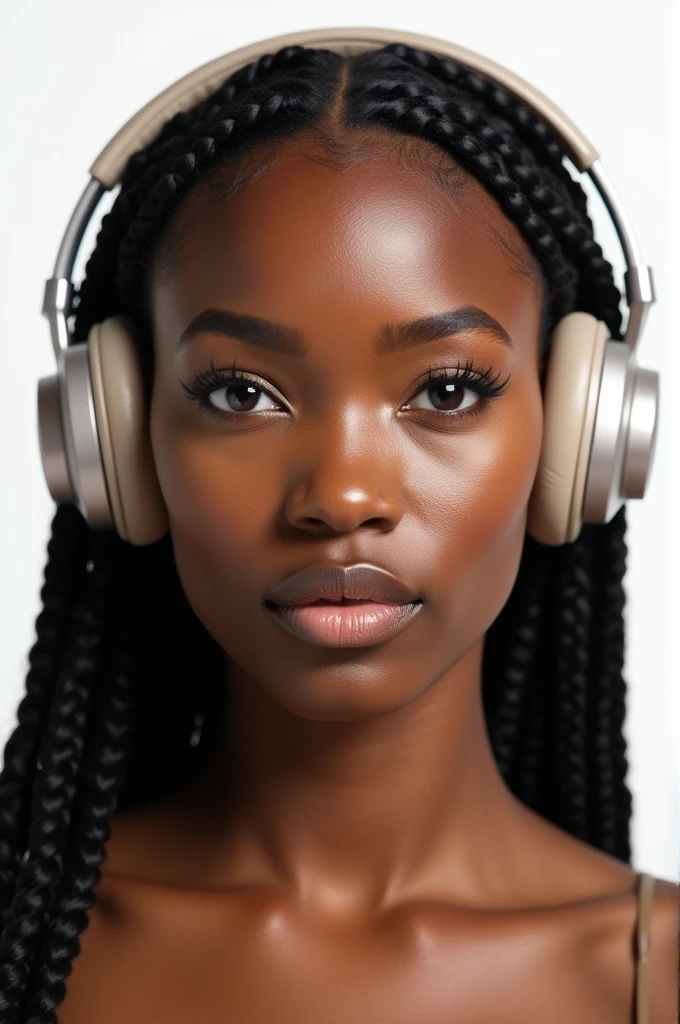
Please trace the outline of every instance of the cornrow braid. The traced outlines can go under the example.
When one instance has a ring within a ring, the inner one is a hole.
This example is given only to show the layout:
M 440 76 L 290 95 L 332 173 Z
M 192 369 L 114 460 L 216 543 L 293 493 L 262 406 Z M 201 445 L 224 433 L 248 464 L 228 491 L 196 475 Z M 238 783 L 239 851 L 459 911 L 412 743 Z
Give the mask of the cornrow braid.
M 560 611 L 560 625 L 556 639 L 555 707 L 556 765 L 560 801 L 556 811 L 557 820 L 570 823 L 571 832 L 584 840 L 588 834 L 589 774 L 587 770 L 586 735 L 587 698 L 591 688 L 590 668 L 591 650 L 588 631 L 592 615 L 592 595 L 591 568 L 593 553 L 593 537 L 590 531 L 585 535 L 590 543 L 582 543 L 576 546 L 571 558 L 564 561 L 561 567 L 559 586 L 564 596 Z
M 120 193 L 108 214 L 102 220 L 96 246 L 88 260 L 85 277 L 74 304 L 77 312 L 73 336 L 84 341 L 90 326 L 102 317 L 101 286 L 107 287 L 105 314 L 124 311 L 141 321 L 145 316 L 144 291 L 147 283 L 139 268 L 147 268 L 155 233 L 160 229 L 204 170 L 258 142 L 285 137 L 309 127 L 322 116 L 323 86 L 340 72 L 341 59 L 337 54 L 294 46 L 261 58 L 256 64 L 239 70 L 219 91 L 189 113 L 178 113 L 163 129 L 157 142 L 152 142 L 142 155 L 132 157 L 122 178 Z
M 544 162 L 550 166 L 550 170 L 568 187 L 575 183 L 563 165 L 564 148 L 550 125 L 518 97 L 486 76 L 452 58 L 432 53 L 400 43 L 395 43 L 385 47 L 384 52 L 393 53 L 398 57 L 432 78 L 437 83 L 442 82 L 479 99 L 486 109 L 501 115 L 512 127 L 519 139 Z M 576 204 L 586 208 L 586 197 L 582 190 L 576 186 Z
M 222 716 L 224 654 L 196 617 L 181 588 L 169 537 L 145 548 L 131 548 L 112 532 L 92 534 L 74 508 L 61 507 L 53 519 L 37 634 L 17 727 L 8 741 L 0 784 L 0 891 L 7 895 L 0 946 L 0 1024 L 53 1024 L 92 908 L 114 810 L 151 799 L 186 778 L 210 751 Z M 229 181 L 240 155 L 252 150 L 257 163 L 265 149 L 305 131 L 329 146 L 359 132 L 417 138 L 431 144 L 478 180 L 520 231 L 543 274 L 546 290 L 545 345 L 549 345 L 551 324 L 579 307 L 605 321 L 613 337 L 621 336 L 620 295 L 594 234 L 584 191 L 564 165 L 563 147 L 548 124 L 511 92 L 457 62 L 401 43 L 348 58 L 327 50 L 293 46 L 261 57 L 236 73 L 192 108 L 169 119 L 152 142 L 127 162 L 118 196 L 103 220 L 74 303 L 74 341 L 85 341 L 92 325 L 118 312 L 144 320 L 150 263 L 174 213 L 191 191 L 216 180 Z M 527 535 L 513 591 L 485 638 L 482 692 L 491 742 L 502 775 L 518 798 L 571 833 L 620 858 L 629 859 L 630 798 L 624 737 L 623 624 L 626 520 L 623 508 L 608 525 L 585 525 L 575 543 L 548 549 Z M 150 338 L 142 332 L 139 357 L 152 365 Z M 193 745 L 193 722 L 203 721 L 201 743 Z
M 170 171 L 157 182 L 151 191 L 145 204 L 129 226 L 119 246 L 119 267 L 116 284 L 120 294 L 131 294 L 135 289 L 138 276 L 138 255 L 145 250 L 144 244 L 153 226 L 172 213 L 186 193 L 193 180 L 199 177 L 202 169 L 227 149 L 231 142 L 237 145 L 243 135 L 253 141 L 256 134 L 264 134 L 277 117 L 284 118 L 301 107 L 295 92 L 287 96 L 277 92 L 262 103 L 246 102 L 232 117 L 222 118 L 213 126 L 209 135 L 204 135 L 193 144 L 190 150 L 175 160 Z
M 591 810 L 589 839 L 604 850 L 627 860 L 630 856 L 629 825 L 632 807 L 632 798 L 627 786 L 621 784 L 621 779 L 626 777 L 628 766 L 623 728 L 625 716 L 625 688 L 622 676 L 625 650 L 624 621 L 625 592 L 623 585 L 627 561 L 626 528 L 626 510 L 624 506 L 609 524 L 606 546 L 598 548 L 596 553 L 595 576 L 601 583 L 601 593 L 595 623 L 597 641 L 592 645 L 596 668 L 598 684 L 592 696 L 596 704 L 596 716 L 589 743 L 590 776 L 598 788 L 596 800 Z
M 583 310 L 597 304 L 597 314 L 607 325 L 613 337 L 621 337 L 620 293 L 613 280 L 612 268 L 592 234 L 592 224 L 584 212 L 584 204 L 571 202 L 571 188 L 565 187 L 564 176 L 557 177 L 539 164 L 530 150 L 512 132 L 511 124 L 479 106 L 479 98 L 447 92 L 435 71 L 441 74 L 455 62 L 431 55 L 428 72 L 433 86 L 429 93 L 421 81 L 410 81 L 390 47 L 376 58 L 384 77 L 366 89 L 360 76 L 348 90 L 350 101 L 356 92 L 358 101 L 350 122 L 353 127 L 369 123 L 390 124 L 407 133 L 429 139 L 443 148 L 482 183 L 521 232 L 551 284 L 552 325 L 574 307 L 576 300 Z M 357 71 L 368 58 L 363 55 L 357 58 Z M 495 93 L 508 91 L 496 85 Z M 574 292 L 578 281 L 582 292 Z M 400 44 L 400 52 L 409 49 Z
M 438 81 L 454 85 L 462 91 L 481 100 L 485 109 L 498 114 L 511 125 L 518 138 L 531 152 L 548 166 L 558 185 L 567 191 L 571 204 L 579 210 L 593 240 L 593 227 L 587 212 L 587 196 L 580 184 L 573 178 L 563 163 L 564 152 L 562 144 L 549 124 L 514 94 L 482 74 L 450 58 L 434 54 L 402 44 L 390 44 L 386 49 Z M 604 266 L 604 278 L 608 274 Z
M 142 150 L 130 157 L 121 180 L 121 186 L 127 192 L 137 185 L 141 172 L 163 160 L 168 162 L 187 150 L 187 140 L 198 137 L 219 120 L 244 91 L 254 94 L 253 87 L 264 82 L 266 97 L 277 84 L 276 74 L 281 73 L 283 83 L 290 84 L 296 68 L 306 69 L 313 68 L 316 60 L 316 52 L 294 44 L 273 53 L 267 53 L 237 71 L 212 93 L 188 111 L 180 111 L 165 123 L 156 137 Z
M 387 49 L 444 82 L 455 82 L 460 88 L 483 101 L 486 108 L 499 115 L 510 125 L 530 154 L 527 170 L 531 176 L 537 155 L 544 161 L 554 179 L 554 186 L 568 198 L 567 207 L 574 207 L 579 211 L 581 228 L 585 231 L 581 239 L 582 245 L 589 249 L 591 265 L 588 272 L 580 275 L 580 285 L 585 289 L 589 288 L 591 280 L 597 280 L 600 290 L 608 292 L 612 309 L 601 318 L 607 323 L 613 338 L 621 339 L 620 295 L 613 282 L 611 264 L 605 259 L 601 248 L 595 239 L 593 225 L 588 213 L 586 192 L 565 167 L 563 146 L 551 126 L 514 94 L 485 76 L 451 59 L 400 44 L 394 44 Z M 579 308 L 585 308 L 590 299 L 578 297 Z M 574 230 L 575 222 L 567 219 L 565 231 Z M 540 192 L 534 192 L 533 198 L 541 202 Z M 512 140 L 506 140 L 506 145 L 513 146 Z
M 10 899 L 19 867 L 18 850 L 24 846 L 29 825 L 30 796 L 37 768 L 39 740 L 45 729 L 53 696 L 55 677 L 55 663 L 63 650 L 71 605 L 84 573 L 84 544 L 88 533 L 81 515 L 72 506 L 61 506 L 55 514 L 47 552 L 48 557 L 41 594 L 43 606 L 37 621 L 39 637 L 29 652 L 29 669 L 26 680 L 26 693 L 18 706 L 18 725 L 5 746 L 4 766 L 0 783 L 0 924 Z M 64 529 L 55 528 L 58 520 Z
M 523 563 L 532 570 L 533 586 L 514 590 L 511 599 L 527 593 L 527 600 L 514 611 L 517 618 L 513 636 L 506 636 L 500 651 L 508 651 L 508 665 L 498 664 L 495 673 L 485 675 L 486 693 L 495 678 L 497 692 L 494 699 L 487 698 L 488 714 L 493 735 L 496 721 L 510 720 L 508 744 L 512 744 L 512 760 L 508 768 L 508 784 L 531 807 L 549 817 L 555 815 L 555 782 L 550 776 L 551 761 L 549 751 L 553 738 L 549 726 L 550 695 L 553 689 L 555 618 L 551 611 L 559 602 L 559 549 L 550 549 L 550 553 L 527 535 Z M 512 694 L 505 678 L 514 662 L 522 691 L 521 716 L 511 706 Z M 497 648 L 496 633 L 505 616 L 492 626 L 486 646 Z
M 58 675 L 49 721 L 44 732 L 40 755 L 43 770 L 37 775 L 27 850 L 16 881 L 16 890 L 5 919 L 0 948 L 0 1024 L 16 1024 L 18 1003 L 23 993 L 30 967 L 49 917 L 55 886 L 64 868 L 64 851 L 76 788 L 76 778 L 81 760 L 87 711 L 98 662 L 98 649 L 103 641 L 100 623 L 104 616 L 110 584 L 109 577 L 101 573 L 89 572 L 73 614 L 71 633 L 63 667 Z
M 522 789 L 517 771 L 524 745 L 523 722 L 527 719 L 529 690 L 535 679 L 540 677 L 544 664 L 540 648 L 549 626 L 549 604 L 546 600 L 546 590 L 556 555 L 554 550 L 550 550 L 548 557 L 540 557 L 539 546 L 527 536 L 518 576 L 519 585 L 514 588 L 506 604 L 504 616 L 494 624 L 494 634 L 484 648 L 485 702 L 485 715 L 493 743 L 494 753 L 501 773 L 517 788 Z
M 129 748 L 134 691 L 131 660 L 128 648 L 128 630 L 118 627 L 113 635 L 104 675 L 105 683 L 95 711 L 87 755 L 84 759 L 83 792 L 88 796 L 76 825 L 73 843 L 67 852 L 68 862 L 38 961 L 29 980 L 29 995 L 21 1014 L 28 1024 L 56 1020 L 56 1009 L 65 996 L 65 980 L 71 972 L 73 960 L 81 953 L 79 935 L 87 925 L 88 913 L 95 901 L 94 890 L 101 878 L 99 866 L 104 858 L 106 842 L 110 835 L 110 819 L 116 808 Z

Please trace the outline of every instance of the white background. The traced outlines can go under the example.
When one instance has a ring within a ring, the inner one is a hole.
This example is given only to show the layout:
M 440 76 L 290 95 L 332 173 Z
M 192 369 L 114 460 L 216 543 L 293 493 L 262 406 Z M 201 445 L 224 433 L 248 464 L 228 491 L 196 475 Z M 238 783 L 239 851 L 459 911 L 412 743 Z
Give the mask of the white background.
M 361 25 L 384 26 L 441 36 L 486 54 L 535 84 L 563 107 L 597 146 L 635 226 L 645 259 L 654 266 L 659 301 L 652 311 L 638 361 L 662 372 L 661 424 L 656 463 L 645 501 L 629 503 L 629 549 L 626 676 L 629 684 L 627 733 L 635 811 L 633 831 L 634 866 L 665 878 L 678 879 L 678 748 L 680 744 L 680 613 L 679 352 L 680 202 L 671 185 L 680 182 L 680 75 L 670 56 L 680 52 L 680 15 L 669 0 L 489 0 L 323 2 L 256 0 L 238 5 L 210 0 L 79 0 L 26 0 L 4 7 L 0 43 L 0 134 L 3 156 L 0 166 L 0 370 L 3 382 L 0 421 L 2 480 L 0 559 L 0 745 L 9 735 L 23 688 L 27 653 L 33 640 L 52 504 L 42 477 L 36 427 L 36 386 L 38 378 L 55 372 L 47 325 L 41 316 L 42 294 L 67 220 L 87 180 L 87 168 L 111 136 L 142 105 L 177 78 L 222 53 L 261 38 L 305 28 Z M 592 206 L 607 254 L 618 268 L 621 262 L 605 218 Z

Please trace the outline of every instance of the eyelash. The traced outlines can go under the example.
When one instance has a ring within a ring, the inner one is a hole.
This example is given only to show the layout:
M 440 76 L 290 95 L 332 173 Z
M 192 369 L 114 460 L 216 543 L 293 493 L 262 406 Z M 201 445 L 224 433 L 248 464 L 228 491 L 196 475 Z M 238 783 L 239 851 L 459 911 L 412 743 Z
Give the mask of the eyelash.
M 492 369 L 480 370 L 476 369 L 471 359 L 463 364 L 458 364 L 454 369 L 435 367 L 428 368 L 428 380 L 419 387 L 408 401 L 412 401 L 429 383 L 452 382 L 461 384 L 479 395 L 479 400 L 467 409 L 457 412 L 434 410 L 418 410 L 432 415 L 459 419 L 480 414 L 487 406 L 490 401 L 503 395 L 507 389 L 510 375 L 498 384 L 500 373 L 492 378 Z M 198 372 L 189 384 L 181 383 L 181 387 L 189 399 L 197 402 L 202 410 L 221 419 L 236 421 L 252 416 L 253 412 L 241 413 L 237 412 L 225 413 L 210 402 L 210 395 L 215 391 L 241 383 L 251 384 L 274 400 L 278 401 L 258 379 L 233 363 L 228 373 L 219 370 L 211 360 L 209 368 Z

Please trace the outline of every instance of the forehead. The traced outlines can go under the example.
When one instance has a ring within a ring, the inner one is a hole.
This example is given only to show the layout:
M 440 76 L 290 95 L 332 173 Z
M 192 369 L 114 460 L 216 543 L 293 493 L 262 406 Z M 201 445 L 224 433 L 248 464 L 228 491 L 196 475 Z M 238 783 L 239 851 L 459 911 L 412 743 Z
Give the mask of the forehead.
M 319 158 L 317 146 L 301 141 L 285 144 L 275 156 L 258 165 L 257 156 L 238 186 L 199 188 L 185 199 L 170 227 L 166 259 L 151 277 L 152 309 L 161 302 L 180 331 L 201 309 L 233 303 L 250 312 L 301 327 L 340 313 L 345 317 L 390 319 L 389 310 L 417 317 L 461 305 L 477 304 L 499 320 L 510 334 L 538 334 L 542 285 L 540 272 L 522 236 L 480 184 L 451 164 L 447 173 L 427 157 L 426 147 L 408 150 L 378 145 L 343 163 Z

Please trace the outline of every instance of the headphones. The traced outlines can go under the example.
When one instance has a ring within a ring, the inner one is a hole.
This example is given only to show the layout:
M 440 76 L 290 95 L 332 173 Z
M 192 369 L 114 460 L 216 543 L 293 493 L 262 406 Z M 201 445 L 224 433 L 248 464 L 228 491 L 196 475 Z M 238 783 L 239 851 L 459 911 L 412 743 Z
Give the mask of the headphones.
M 92 529 L 114 527 L 121 538 L 137 546 L 153 543 L 168 531 L 168 519 L 152 456 L 147 407 L 134 323 L 128 317 L 114 316 L 92 327 L 85 343 L 72 343 L 68 322 L 73 295 L 72 271 L 82 238 L 102 195 L 119 183 L 129 158 L 156 136 L 164 124 L 178 112 L 188 110 L 211 94 L 234 72 L 265 54 L 292 44 L 326 48 L 348 56 L 400 42 L 448 57 L 496 81 L 523 100 L 556 131 L 577 171 L 588 174 L 602 197 L 620 240 L 626 262 L 625 283 L 628 314 L 624 342 L 611 340 L 606 324 L 586 312 L 571 312 L 557 324 L 552 335 L 544 387 L 544 432 L 539 463 L 528 507 L 527 532 L 546 545 L 568 544 L 578 538 L 583 522 L 607 523 L 628 498 L 643 498 L 655 452 L 659 398 L 659 373 L 636 365 L 635 351 L 650 305 L 655 299 L 651 268 L 643 263 L 630 223 L 591 143 L 553 102 L 511 71 L 472 51 L 434 37 L 383 28 L 331 28 L 283 34 L 234 50 L 190 72 L 143 107 L 109 142 L 90 168 L 91 178 L 75 208 L 61 242 L 52 278 L 46 281 L 42 313 L 48 318 L 58 373 L 38 381 L 38 422 L 42 465 L 50 495 L 58 503 L 75 503 Z

